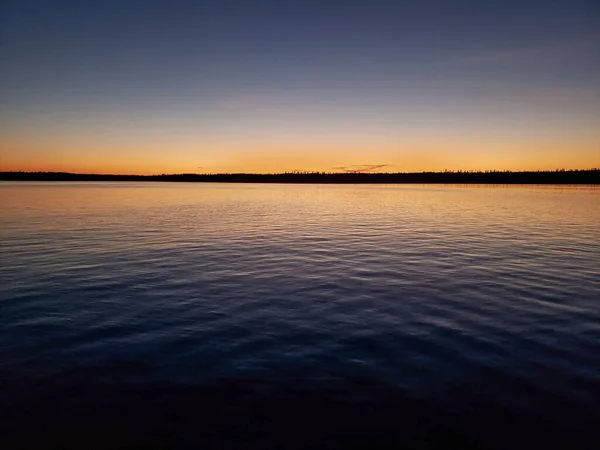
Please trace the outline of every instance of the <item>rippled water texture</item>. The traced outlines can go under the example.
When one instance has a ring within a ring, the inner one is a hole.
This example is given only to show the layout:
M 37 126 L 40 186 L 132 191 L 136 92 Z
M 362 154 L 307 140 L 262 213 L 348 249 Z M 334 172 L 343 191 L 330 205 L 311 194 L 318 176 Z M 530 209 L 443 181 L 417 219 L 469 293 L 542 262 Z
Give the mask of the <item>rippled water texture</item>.
M 410 417 L 411 401 L 422 402 L 424 415 L 459 419 L 443 421 L 463 438 L 488 448 L 517 435 L 515 422 L 530 431 L 532 442 L 542 442 L 554 433 L 583 447 L 590 443 L 600 422 L 600 188 L 547 186 L 361 186 L 109 183 L 4 183 L 0 183 L 1 238 L 0 299 L 0 374 L 3 417 L 12 417 L 6 433 L 18 438 L 21 430 L 43 421 L 35 414 L 60 415 L 67 421 L 86 413 L 88 405 L 103 402 L 104 415 L 94 408 L 93 419 L 103 421 L 123 404 L 138 405 L 122 392 L 139 392 L 141 415 L 151 409 L 156 392 L 171 399 L 168 408 L 181 411 L 173 429 L 193 415 L 193 409 L 176 399 L 194 397 L 218 406 L 252 393 L 252 416 L 261 407 L 272 421 L 269 404 L 295 392 L 287 408 L 304 398 L 303 408 L 317 415 L 322 405 L 333 405 L 333 415 L 364 399 L 360 411 L 400 394 L 406 400 L 389 401 L 380 417 Z M 262 434 L 242 435 L 245 441 L 266 449 L 270 426 L 261 422 Z M 391 422 L 365 438 L 387 434 L 404 437 L 401 422 Z M 336 422 L 323 427 L 316 439 L 337 427 L 339 433 L 356 431 L 357 422 L 345 427 Z M 421 443 L 442 428 L 431 427 L 413 442 Z M 218 449 L 224 434 L 205 433 L 212 441 Z M 248 415 L 231 413 L 233 420 L 248 426 Z M 480 425 L 469 427 L 473 417 L 482 417 Z M 221 422 L 230 420 L 227 412 L 219 411 Z M 279 405 L 277 415 L 286 414 L 286 406 Z M 156 428 L 165 421 L 154 414 Z M 180 442 L 192 445 L 194 436 Z

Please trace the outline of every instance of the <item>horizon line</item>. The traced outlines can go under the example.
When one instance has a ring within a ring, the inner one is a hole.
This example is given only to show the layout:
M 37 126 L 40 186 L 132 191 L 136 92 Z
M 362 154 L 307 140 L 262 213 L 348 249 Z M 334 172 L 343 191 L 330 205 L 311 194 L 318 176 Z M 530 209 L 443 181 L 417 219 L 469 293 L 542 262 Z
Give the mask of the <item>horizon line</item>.
M 15 174 L 49 174 L 83 176 L 147 177 L 180 176 L 230 176 L 234 175 L 238 176 L 242 175 L 247 176 L 274 176 L 283 175 L 292 176 L 305 175 L 350 176 L 398 175 L 437 174 L 482 174 L 505 173 L 517 174 L 534 173 L 588 172 L 600 171 L 600 167 L 593 167 L 584 169 L 567 169 L 563 168 L 549 169 L 530 169 L 522 170 L 500 169 L 480 169 L 476 170 L 450 169 L 434 171 L 386 172 L 338 172 L 311 170 L 299 170 L 279 172 L 266 172 L 262 173 L 252 172 L 222 172 L 208 173 L 190 172 L 168 173 L 139 174 L 131 173 L 103 173 L 81 172 L 56 171 L 34 170 L 36 171 L 18 170 L 0 171 L 0 175 Z

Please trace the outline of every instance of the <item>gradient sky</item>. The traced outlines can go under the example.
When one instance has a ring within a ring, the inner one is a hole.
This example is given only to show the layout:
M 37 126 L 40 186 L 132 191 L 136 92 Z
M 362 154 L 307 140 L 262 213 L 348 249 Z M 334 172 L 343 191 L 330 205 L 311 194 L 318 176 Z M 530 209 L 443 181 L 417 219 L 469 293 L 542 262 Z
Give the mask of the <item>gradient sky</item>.
M 600 3 L 596 0 L 411 1 L 249 0 L 180 1 L 134 0 L 4 0 L 0 9 L 0 170 L 57 170 L 94 173 L 275 172 L 293 169 L 322 170 L 357 164 L 389 164 L 389 172 L 455 169 L 543 169 L 600 167 Z

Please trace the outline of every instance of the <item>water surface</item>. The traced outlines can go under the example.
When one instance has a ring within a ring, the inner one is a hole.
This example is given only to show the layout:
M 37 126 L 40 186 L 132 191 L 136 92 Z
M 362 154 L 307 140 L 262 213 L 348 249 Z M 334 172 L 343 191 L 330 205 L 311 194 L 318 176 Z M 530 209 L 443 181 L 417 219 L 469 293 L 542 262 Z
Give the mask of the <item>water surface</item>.
M 3 434 L 25 445 L 33 433 L 66 445 L 78 436 L 113 436 L 107 445 L 127 435 L 132 444 L 163 442 L 167 447 L 244 445 L 267 449 L 341 446 L 348 435 L 357 442 L 426 447 L 446 446 L 448 442 L 490 448 L 522 443 L 591 448 L 600 420 L 600 188 L 587 186 L 371 186 L 150 183 L 4 183 L 0 183 L 0 387 Z

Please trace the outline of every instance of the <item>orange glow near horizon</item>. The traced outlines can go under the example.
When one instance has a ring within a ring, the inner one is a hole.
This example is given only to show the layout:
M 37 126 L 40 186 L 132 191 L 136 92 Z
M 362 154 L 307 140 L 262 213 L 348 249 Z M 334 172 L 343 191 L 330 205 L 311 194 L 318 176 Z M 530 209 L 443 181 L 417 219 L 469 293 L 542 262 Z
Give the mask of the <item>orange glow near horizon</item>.
M 41 142 L 34 140 L 0 140 L 0 171 L 54 171 L 80 173 L 127 174 L 196 173 L 278 173 L 295 170 L 335 172 L 334 167 L 373 164 L 386 164 L 378 172 L 410 172 L 456 170 L 531 170 L 586 169 L 600 166 L 600 142 L 592 140 L 576 142 L 550 142 L 536 141 L 508 142 L 496 141 L 490 144 L 478 141 L 456 141 L 414 140 L 403 145 L 382 141 L 369 145 L 365 142 L 331 142 L 320 145 L 311 142 L 282 145 L 267 144 L 263 142 L 242 144 L 238 142 L 211 145 L 191 143 L 185 145 L 117 143 L 110 145 L 102 142 L 90 143 L 84 146 L 48 140 Z M 205 148 L 201 153 L 195 148 Z

